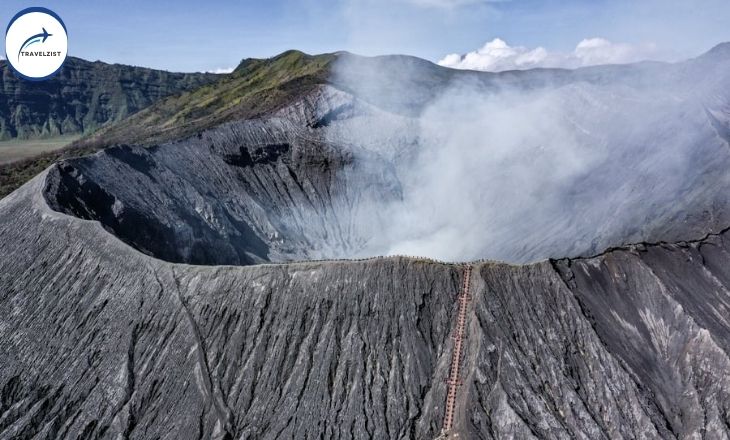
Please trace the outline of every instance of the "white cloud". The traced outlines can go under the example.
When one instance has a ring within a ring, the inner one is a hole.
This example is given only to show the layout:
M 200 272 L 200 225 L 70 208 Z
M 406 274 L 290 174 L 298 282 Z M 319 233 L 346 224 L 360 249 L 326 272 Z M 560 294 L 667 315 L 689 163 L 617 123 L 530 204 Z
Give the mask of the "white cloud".
M 592 38 L 582 40 L 571 53 L 551 52 L 542 47 L 531 49 L 521 46 L 511 46 L 498 37 L 476 50 L 463 55 L 457 54 L 449 54 L 439 61 L 439 65 L 452 68 L 490 71 L 521 70 L 540 67 L 553 67 L 572 68 L 603 64 L 621 64 L 650 59 L 657 54 L 656 46 L 652 44 L 635 45 L 622 43 L 615 43 L 602 38 Z
M 235 68 L 236 67 L 229 67 L 227 68 L 218 68 L 211 70 L 206 71 L 205 73 L 224 74 L 232 73 Z

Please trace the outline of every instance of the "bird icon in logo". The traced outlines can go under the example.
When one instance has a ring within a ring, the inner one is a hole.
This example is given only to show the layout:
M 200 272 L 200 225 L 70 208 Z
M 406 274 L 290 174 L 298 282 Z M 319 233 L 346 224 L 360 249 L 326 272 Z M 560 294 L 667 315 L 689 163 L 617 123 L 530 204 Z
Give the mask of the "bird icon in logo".
M 40 42 L 42 43 L 46 41 L 48 37 L 52 36 L 54 34 L 49 34 L 43 26 L 42 28 L 42 33 L 37 34 L 32 36 L 25 41 L 21 47 L 18 53 L 18 57 L 20 57 L 20 53 L 26 48 L 33 44 Z

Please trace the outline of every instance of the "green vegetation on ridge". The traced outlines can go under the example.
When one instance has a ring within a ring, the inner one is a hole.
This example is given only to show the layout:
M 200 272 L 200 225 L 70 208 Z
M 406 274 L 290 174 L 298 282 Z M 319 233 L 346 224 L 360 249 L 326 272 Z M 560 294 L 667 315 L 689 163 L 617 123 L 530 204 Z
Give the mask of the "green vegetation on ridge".
M 337 55 L 331 54 L 313 56 L 291 50 L 269 59 L 245 59 L 230 75 L 221 75 L 217 81 L 203 85 L 187 92 L 159 100 L 143 110 L 78 140 L 65 148 L 8 164 L 0 164 L 0 198 L 8 194 L 56 161 L 86 155 L 115 144 L 139 144 L 148 145 L 181 138 L 228 121 L 262 116 L 284 106 L 297 96 L 307 93 L 311 88 L 326 82 L 330 66 Z
M 220 75 L 201 73 L 176 73 L 139 67 L 88 61 L 70 56 L 59 73 L 51 79 L 39 82 L 33 82 L 17 78 L 6 61 L 0 59 L 0 140 L 44 139 L 64 136 L 88 134 L 137 112 L 162 98 L 186 91 L 194 90 L 203 85 L 219 79 Z
M 295 97 L 306 93 L 314 87 L 327 81 L 328 68 L 336 56 L 331 54 L 311 56 L 298 51 L 291 50 L 269 59 L 245 59 L 231 74 L 212 84 L 205 85 L 193 91 L 161 100 L 148 108 L 77 143 L 80 146 L 93 145 L 101 148 L 116 144 L 153 144 L 181 138 L 228 121 L 261 116 L 276 110 L 290 102 Z

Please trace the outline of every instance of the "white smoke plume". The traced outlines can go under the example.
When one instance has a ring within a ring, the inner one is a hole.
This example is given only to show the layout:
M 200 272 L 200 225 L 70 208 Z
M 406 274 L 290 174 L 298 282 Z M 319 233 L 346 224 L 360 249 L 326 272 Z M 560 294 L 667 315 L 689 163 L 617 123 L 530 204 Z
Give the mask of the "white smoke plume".
M 700 90 L 699 82 L 676 79 L 669 64 L 585 71 L 585 80 L 562 81 L 537 71 L 506 75 L 447 70 L 409 58 L 376 58 L 364 63 L 353 57 L 342 57 L 335 82 L 346 85 L 360 99 L 384 110 L 383 114 L 356 116 L 329 130 L 336 139 L 350 134 L 353 142 L 375 151 L 394 164 L 402 189 L 402 198 L 360 210 L 371 214 L 360 219 L 361 229 L 370 233 L 362 255 L 400 254 L 426 256 L 455 262 L 484 258 L 518 262 L 594 253 L 611 246 L 678 235 L 687 238 L 682 219 L 705 207 L 724 185 L 711 179 L 728 179 L 722 168 L 730 157 L 726 142 L 718 138 L 706 115 L 703 102 L 686 90 Z M 712 78 L 709 83 L 727 82 L 726 76 Z M 447 77 L 440 87 L 428 80 Z

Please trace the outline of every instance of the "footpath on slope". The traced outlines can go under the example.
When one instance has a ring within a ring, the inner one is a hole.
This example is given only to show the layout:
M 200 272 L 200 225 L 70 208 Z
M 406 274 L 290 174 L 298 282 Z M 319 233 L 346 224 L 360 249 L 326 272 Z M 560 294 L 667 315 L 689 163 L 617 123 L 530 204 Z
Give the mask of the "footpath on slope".
M 448 387 L 446 402 L 444 419 L 441 433 L 438 438 L 446 438 L 449 434 L 453 427 L 454 423 L 457 393 L 461 385 L 461 370 L 463 343 L 465 338 L 466 318 L 468 307 L 471 297 L 469 292 L 471 273 L 471 265 L 466 265 L 464 270 L 462 288 L 457 300 L 459 304 L 454 335 L 454 345 L 452 356 L 449 376 L 447 381 Z

